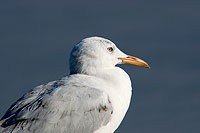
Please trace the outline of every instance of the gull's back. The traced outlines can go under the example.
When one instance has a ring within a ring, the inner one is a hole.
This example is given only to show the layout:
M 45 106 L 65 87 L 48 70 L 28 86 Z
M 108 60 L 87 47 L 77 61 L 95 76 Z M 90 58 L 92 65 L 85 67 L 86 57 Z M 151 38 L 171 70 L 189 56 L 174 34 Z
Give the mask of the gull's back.
M 88 76 L 83 75 L 75 74 L 57 81 L 50 82 L 47 84 L 41 85 L 33 89 L 24 95 L 17 101 L 11 106 L 2 118 L 0 122 L 0 132 L 4 133 L 11 132 L 15 133 L 22 132 L 49 132 L 56 132 L 79 133 L 77 132 L 86 133 L 93 133 L 102 126 L 106 125 L 110 120 L 113 111 L 111 103 L 107 94 L 106 94 L 97 88 L 91 88 L 88 84 L 91 78 Z

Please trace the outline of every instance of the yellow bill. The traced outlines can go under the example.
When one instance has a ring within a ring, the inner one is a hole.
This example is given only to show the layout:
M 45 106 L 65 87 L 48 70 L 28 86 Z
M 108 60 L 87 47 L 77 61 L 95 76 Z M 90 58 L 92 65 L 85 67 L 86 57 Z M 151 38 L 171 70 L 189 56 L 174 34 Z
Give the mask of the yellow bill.
M 146 62 L 139 58 L 128 55 L 128 57 L 124 58 L 118 58 L 123 61 L 121 62 L 123 63 L 130 64 L 138 66 L 147 67 L 145 68 L 150 68 L 150 67 Z

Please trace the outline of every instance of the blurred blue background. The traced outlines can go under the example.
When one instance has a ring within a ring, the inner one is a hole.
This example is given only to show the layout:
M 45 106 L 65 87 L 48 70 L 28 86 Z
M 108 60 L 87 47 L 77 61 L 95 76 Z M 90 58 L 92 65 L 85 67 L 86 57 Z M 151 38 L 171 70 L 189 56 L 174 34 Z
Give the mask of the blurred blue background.
M 69 54 L 74 44 L 86 37 L 95 36 L 99 36 L 107 38 L 111 40 L 125 53 L 140 57 L 148 62 L 152 68 L 151 70 L 129 65 L 121 65 L 129 74 L 133 82 L 133 96 L 129 110 L 125 118 L 116 133 L 200 133 L 200 39 L 200 1 L 194 0 L 103 0 L 99 1 L 95 0 L 87 0 L 81 1 L 75 0 L 71 1 L 67 0 L 19 0 L 15 1 L 7 0 L 2 0 L 0 3 L 0 86 L 0 116 L 2 116 L 11 104 L 33 87 L 62 77 L 68 75 L 68 62 Z

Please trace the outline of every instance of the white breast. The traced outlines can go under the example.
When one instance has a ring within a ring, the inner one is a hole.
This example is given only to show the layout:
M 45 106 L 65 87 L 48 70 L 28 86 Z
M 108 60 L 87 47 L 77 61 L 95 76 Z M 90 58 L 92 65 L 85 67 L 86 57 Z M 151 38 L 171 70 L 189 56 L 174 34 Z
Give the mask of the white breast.
M 104 73 L 102 76 L 106 85 L 105 87 L 102 87 L 107 94 L 109 95 L 113 108 L 113 115 L 110 122 L 104 127 L 101 128 L 94 133 L 111 133 L 115 131 L 118 127 L 123 119 L 128 109 L 130 102 L 132 92 L 131 81 L 127 73 L 122 69 L 118 67 L 116 67 L 112 70 L 104 71 L 108 73 Z M 103 86 L 103 83 L 102 84 Z

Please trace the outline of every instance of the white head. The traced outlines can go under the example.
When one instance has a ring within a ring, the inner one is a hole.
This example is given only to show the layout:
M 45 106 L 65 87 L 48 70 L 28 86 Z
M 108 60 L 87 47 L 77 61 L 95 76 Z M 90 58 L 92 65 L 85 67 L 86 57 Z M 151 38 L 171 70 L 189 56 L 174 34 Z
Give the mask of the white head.
M 137 65 L 143 66 L 141 64 L 146 67 L 148 67 L 147 62 L 145 65 L 145 62 L 136 57 L 132 58 L 132 56 L 129 56 L 119 50 L 114 43 L 107 39 L 99 37 L 90 37 L 84 39 L 76 45 L 74 47 L 71 52 L 70 59 L 70 74 L 74 74 L 78 73 L 91 75 L 89 74 L 95 74 L 97 71 L 109 68 L 115 67 L 116 64 L 125 63 Z

